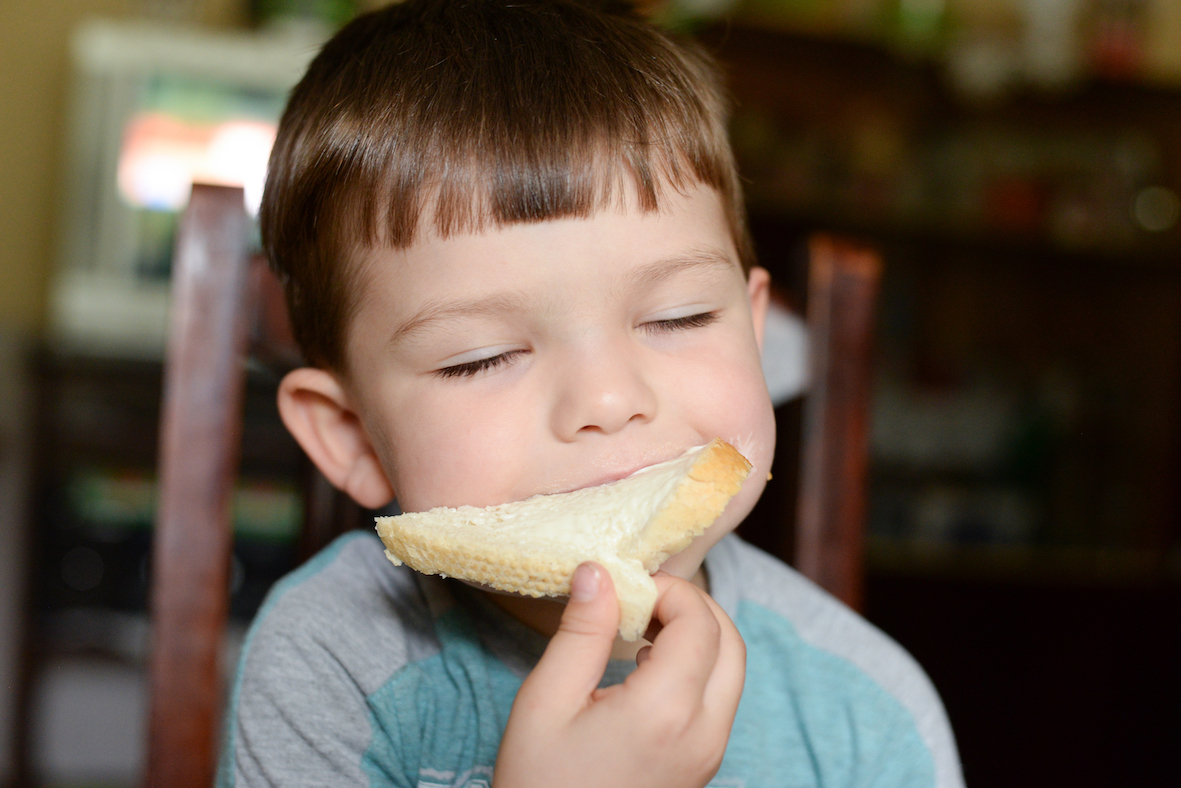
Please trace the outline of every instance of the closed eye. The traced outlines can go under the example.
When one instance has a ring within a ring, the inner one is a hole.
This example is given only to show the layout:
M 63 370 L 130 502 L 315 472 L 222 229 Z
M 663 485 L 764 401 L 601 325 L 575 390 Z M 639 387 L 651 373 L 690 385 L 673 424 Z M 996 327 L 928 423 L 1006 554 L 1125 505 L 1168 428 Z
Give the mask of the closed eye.
M 437 376 L 445 378 L 471 377 L 483 372 L 492 370 L 510 362 L 518 356 L 528 351 L 522 350 L 514 350 L 496 355 L 439 369 L 434 372 Z
M 707 326 L 717 321 L 720 316 L 715 312 L 706 312 L 687 316 L 646 322 L 642 326 L 648 331 L 654 333 L 669 333 L 682 330 Z

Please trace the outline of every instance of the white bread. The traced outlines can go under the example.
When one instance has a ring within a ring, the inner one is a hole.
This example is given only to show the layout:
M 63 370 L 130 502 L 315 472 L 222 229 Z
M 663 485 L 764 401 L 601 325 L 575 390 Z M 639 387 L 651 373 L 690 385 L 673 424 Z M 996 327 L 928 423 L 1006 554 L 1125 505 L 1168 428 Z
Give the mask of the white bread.
M 691 449 L 679 458 L 645 468 L 628 477 L 604 485 L 484 508 L 467 506 L 376 518 L 377 530 L 386 547 L 386 556 L 397 566 L 404 562 L 420 572 L 452 577 L 535 597 L 569 595 L 571 577 L 579 564 L 590 559 L 602 565 L 612 576 L 621 611 L 620 634 L 625 640 L 635 640 L 646 631 L 658 593 L 651 576 L 668 557 L 684 549 L 719 516 L 751 471 L 751 464 L 729 444 L 716 439 L 706 446 Z

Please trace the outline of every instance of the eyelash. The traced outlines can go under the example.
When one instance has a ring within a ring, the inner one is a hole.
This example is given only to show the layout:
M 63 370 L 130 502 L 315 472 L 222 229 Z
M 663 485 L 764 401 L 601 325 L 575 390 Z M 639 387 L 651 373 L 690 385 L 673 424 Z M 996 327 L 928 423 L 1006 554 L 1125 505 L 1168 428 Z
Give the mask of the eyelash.
M 716 312 L 707 312 L 671 319 L 655 321 L 644 324 L 647 330 L 658 333 L 664 333 L 687 329 L 704 327 L 716 322 L 719 316 Z
M 470 377 L 496 368 L 508 362 L 513 358 L 525 352 L 524 350 L 515 350 L 493 356 L 444 368 L 437 370 L 436 374 L 443 378 Z
M 470 377 L 499 367 L 526 351 L 522 350 L 515 350 L 493 356 L 440 369 L 436 373 L 439 377 L 447 378 Z M 670 333 L 676 331 L 707 326 L 718 320 L 718 313 L 708 312 L 688 316 L 644 323 L 644 327 L 651 332 L 662 333 Z

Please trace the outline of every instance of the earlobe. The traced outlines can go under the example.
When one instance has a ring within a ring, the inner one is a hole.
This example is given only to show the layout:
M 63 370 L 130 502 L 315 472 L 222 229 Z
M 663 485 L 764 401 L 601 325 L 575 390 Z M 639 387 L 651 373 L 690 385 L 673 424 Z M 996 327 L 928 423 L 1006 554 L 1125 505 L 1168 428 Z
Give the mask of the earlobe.
M 374 509 L 384 506 L 394 498 L 394 492 L 382 468 L 363 424 L 353 408 L 347 393 L 331 373 L 317 368 L 299 368 L 287 374 L 279 385 L 278 408 L 284 424 L 312 461 L 332 484 L 349 495 L 363 507 Z
M 757 266 L 752 268 L 748 276 L 748 292 L 756 341 L 760 354 L 763 349 L 765 325 L 770 297 L 770 273 L 765 269 Z

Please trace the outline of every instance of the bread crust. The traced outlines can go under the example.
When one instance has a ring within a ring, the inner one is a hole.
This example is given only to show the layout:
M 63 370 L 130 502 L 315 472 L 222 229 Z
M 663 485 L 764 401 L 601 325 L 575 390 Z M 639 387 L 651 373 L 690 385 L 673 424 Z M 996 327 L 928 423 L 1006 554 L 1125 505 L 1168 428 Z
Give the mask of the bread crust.
M 721 514 L 729 502 L 740 490 L 752 467 L 749 461 L 727 442 L 716 439 L 705 447 L 675 491 L 645 529 L 637 533 L 633 542 L 621 550 L 621 556 L 638 558 L 650 575 L 671 556 L 686 548 L 694 538 L 704 532 Z
M 620 540 L 559 551 L 542 543 L 500 544 L 481 536 L 474 527 L 457 531 L 456 522 L 470 519 L 463 511 L 445 507 L 409 516 L 377 518 L 377 530 L 386 548 L 386 555 L 396 566 L 405 563 L 420 572 L 457 578 L 501 590 L 535 597 L 568 595 L 574 570 L 584 561 L 597 561 L 611 574 L 621 611 L 620 634 L 625 640 L 636 640 L 647 628 L 658 593 L 650 574 L 672 555 L 684 549 L 717 519 L 751 472 L 751 464 L 729 444 L 717 438 L 699 451 L 676 486 L 632 532 Z M 560 512 L 568 492 L 545 497 Z M 510 511 L 513 504 L 487 509 Z

